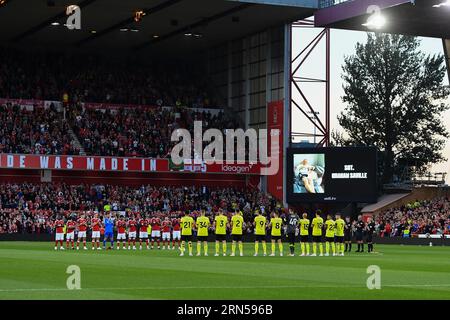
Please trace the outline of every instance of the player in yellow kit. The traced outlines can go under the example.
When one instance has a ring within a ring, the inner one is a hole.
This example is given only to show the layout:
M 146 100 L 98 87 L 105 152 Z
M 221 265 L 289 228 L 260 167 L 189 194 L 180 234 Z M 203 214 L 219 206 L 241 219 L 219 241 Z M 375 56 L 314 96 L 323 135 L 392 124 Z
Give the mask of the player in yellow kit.
M 269 226 L 270 228 L 271 226 L 271 252 L 270 256 L 275 256 L 276 241 L 278 243 L 280 254 L 280 256 L 283 256 L 283 247 L 281 239 L 281 231 L 283 223 L 282 219 L 279 216 L 277 212 L 273 212 L 273 216 L 270 221 Z
M 254 256 L 258 255 L 259 246 L 259 242 L 263 243 L 262 244 L 263 250 L 263 255 L 266 256 L 266 233 L 267 221 L 266 217 L 262 215 L 261 211 L 256 211 L 257 215 L 254 220 L 255 245 L 255 251 Z
M 210 225 L 210 221 L 208 217 L 205 216 L 205 211 L 201 209 L 200 216 L 196 219 L 197 239 L 197 256 L 201 256 L 201 245 L 203 241 L 204 247 L 204 255 L 208 257 L 208 229 Z
M 335 233 L 335 221 L 333 220 L 331 215 L 327 215 L 327 219 L 325 222 L 325 228 L 326 232 L 325 237 L 325 241 L 326 251 L 325 256 L 329 256 L 330 254 L 330 245 L 331 247 L 333 256 L 336 256 L 334 239 Z
M 340 213 L 336 213 L 335 228 L 335 236 L 336 250 L 336 254 L 340 256 L 344 256 L 344 236 L 345 222 L 341 217 Z
M 312 225 L 311 223 L 312 228 L 313 248 L 313 254 L 310 256 L 317 256 L 317 244 L 319 245 L 320 255 L 321 256 L 323 256 L 322 235 L 323 223 L 323 219 L 321 216 L 321 211 L 320 209 L 316 211 L 316 216 L 312 220 Z
M 219 256 L 220 246 L 220 242 L 222 242 L 223 256 L 226 256 L 227 251 L 226 240 L 226 232 L 228 224 L 228 219 L 224 214 L 223 210 L 219 208 L 219 212 L 218 215 L 216 215 L 213 226 L 215 230 L 216 237 L 215 248 L 215 256 Z
M 194 225 L 194 220 L 190 215 L 189 209 L 185 211 L 185 217 L 184 215 L 181 219 L 181 241 L 182 239 L 180 250 L 181 251 L 180 256 L 184 256 L 185 249 L 185 245 L 186 241 L 188 242 L 189 256 L 192 256 L 192 229 Z
M 306 217 L 308 217 L 307 213 L 303 213 L 302 215 L 302 219 L 300 219 L 300 233 L 301 251 L 301 255 L 299 256 L 309 256 L 310 252 L 309 239 L 309 234 L 310 220 Z
M 240 211 L 236 210 L 235 210 L 234 214 L 232 217 L 231 221 L 231 225 L 232 231 L 231 230 L 232 240 L 232 251 L 231 256 L 235 256 L 236 245 L 236 241 L 238 244 L 240 254 L 240 256 L 243 256 L 243 248 L 242 239 L 244 223 L 244 220 Z

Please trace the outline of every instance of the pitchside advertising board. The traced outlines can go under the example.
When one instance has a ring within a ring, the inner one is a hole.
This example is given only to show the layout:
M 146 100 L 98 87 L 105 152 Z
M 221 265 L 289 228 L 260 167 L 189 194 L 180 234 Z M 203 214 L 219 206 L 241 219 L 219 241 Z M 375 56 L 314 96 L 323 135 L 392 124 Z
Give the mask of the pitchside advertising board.
M 304 202 L 375 202 L 377 198 L 377 150 L 373 147 L 332 147 L 328 148 L 289 148 L 287 154 L 287 202 L 294 204 Z

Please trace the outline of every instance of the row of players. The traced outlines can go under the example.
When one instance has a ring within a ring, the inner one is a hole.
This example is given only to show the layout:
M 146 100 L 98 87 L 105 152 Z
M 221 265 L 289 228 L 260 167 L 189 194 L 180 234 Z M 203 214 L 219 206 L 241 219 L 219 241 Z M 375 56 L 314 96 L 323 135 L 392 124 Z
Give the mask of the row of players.
M 163 249 L 166 243 L 170 249 L 170 231 L 172 227 L 172 249 L 175 249 L 175 241 L 179 246 L 182 257 L 185 253 L 187 243 L 189 255 L 193 255 L 192 246 L 193 230 L 197 231 L 197 255 L 201 255 L 201 244 L 204 244 L 204 254 L 208 256 L 208 237 L 211 229 L 215 234 L 215 256 L 219 255 L 221 241 L 223 254 L 227 255 L 227 245 L 226 241 L 227 229 L 231 229 L 232 243 L 231 257 L 235 255 L 237 243 L 239 250 L 239 254 L 243 257 L 243 246 L 242 242 L 243 232 L 246 225 L 240 212 L 236 211 L 230 220 L 220 209 L 212 224 L 203 210 L 195 221 L 188 210 L 181 219 L 173 219 L 165 218 L 162 222 L 157 218 L 148 219 L 144 218 L 136 220 L 132 218 L 126 222 L 122 216 L 115 224 L 111 213 L 104 221 L 105 233 L 103 244 L 105 250 L 107 238 L 112 242 L 110 248 L 114 248 L 113 235 L 114 224 L 117 226 L 117 246 L 118 250 L 122 239 L 123 249 L 126 249 L 126 237 L 128 233 L 128 249 L 136 248 L 136 231 L 139 224 L 139 232 L 140 250 L 144 241 L 149 249 L 148 228 L 151 227 L 152 249 L 156 239 L 159 248 L 160 231 L 162 227 Z M 330 248 L 333 256 L 343 256 L 345 251 L 351 251 L 351 245 L 352 231 L 355 231 L 358 248 L 357 252 L 363 252 L 363 231 L 367 232 L 368 251 L 373 252 L 372 235 L 376 225 L 370 220 L 365 224 L 361 217 L 353 224 L 348 217 L 345 221 L 337 213 L 335 219 L 329 214 L 325 223 L 321 215 L 321 210 L 317 211 L 314 219 L 310 221 L 305 212 L 301 218 L 290 209 L 288 215 L 282 220 L 277 212 L 272 212 L 269 222 L 261 212 L 257 212 L 252 224 L 255 236 L 255 257 L 259 253 L 259 243 L 262 243 L 263 255 L 267 255 L 266 239 L 268 230 L 270 230 L 271 244 L 271 256 L 275 255 L 277 243 L 280 255 L 283 255 L 282 232 L 284 228 L 289 242 L 290 256 L 295 256 L 295 238 L 299 232 L 300 238 L 301 256 L 311 255 L 309 241 L 311 232 L 312 238 L 312 256 L 317 256 L 317 245 L 319 248 L 319 256 L 323 256 L 322 236 L 325 232 L 325 256 L 330 255 Z M 76 226 L 74 221 L 68 221 L 67 226 L 67 248 L 71 240 L 74 249 L 74 229 L 78 228 L 77 250 L 82 240 L 85 250 L 86 248 L 86 233 L 87 225 L 85 217 L 81 217 L 78 221 Z M 99 243 L 101 222 L 97 215 L 91 220 L 92 234 L 92 249 L 100 248 Z M 59 219 L 56 223 L 56 237 L 55 250 L 59 240 L 62 249 L 64 222 Z
M 175 249 L 175 243 L 180 244 L 181 234 L 180 219 L 176 218 L 170 220 L 167 216 L 162 222 L 159 218 L 153 218 L 141 217 L 138 213 L 137 218 L 132 217 L 127 222 L 122 215 L 116 220 L 111 211 L 103 220 L 99 218 L 99 214 L 95 214 L 89 223 L 85 216 L 81 215 L 79 219 L 71 218 L 66 223 L 59 216 L 54 224 L 55 232 L 55 250 L 58 250 L 58 244 L 60 244 L 60 249 L 63 250 L 64 235 L 66 235 L 66 249 L 70 248 L 75 249 L 75 231 L 77 231 L 77 236 L 76 249 L 80 250 L 80 244 L 83 243 L 83 249 L 86 250 L 87 234 L 88 229 L 92 229 L 92 250 L 96 249 L 101 251 L 100 243 L 101 231 L 104 231 L 103 248 L 106 249 L 107 240 L 111 241 L 111 248 L 114 248 L 114 227 L 116 227 L 117 233 L 117 249 L 120 249 L 120 240 L 123 244 L 123 249 L 126 249 L 126 242 L 128 234 L 128 249 L 131 249 L 131 243 L 136 251 L 136 242 L 139 238 L 140 250 L 144 242 L 147 249 L 150 249 L 149 232 L 151 236 L 151 249 L 153 249 L 156 241 L 159 250 L 160 249 L 161 235 L 162 230 L 163 249 L 170 248 L 171 233 L 172 235 L 172 249 Z
M 356 224 L 352 224 L 348 217 L 345 222 L 337 213 L 334 220 L 332 215 L 327 215 L 326 221 L 321 217 L 322 212 L 317 210 L 314 218 L 310 222 L 307 213 L 303 213 L 301 219 L 293 210 L 289 210 L 289 215 L 282 219 L 277 212 L 272 212 L 269 222 L 263 214 L 258 212 L 253 222 L 255 238 L 255 248 L 254 257 L 259 254 L 259 243 L 262 243 L 263 255 L 267 256 L 266 237 L 266 230 L 270 229 L 271 247 L 271 256 L 275 256 L 277 243 L 280 256 L 283 256 L 282 231 L 284 224 L 289 244 L 290 256 L 295 256 L 295 240 L 298 230 L 300 234 L 301 256 L 317 256 L 317 245 L 319 249 L 319 256 L 324 256 L 322 241 L 323 234 L 325 231 L 325 256 L 330 256 L 330 247 L 333 256 L 344 256 L 344 251 L 351 251 L 351 234 L 354 229 L 358 245 L 358 252 L 363 252 L 363 231 L 367 232 L 368 251 L 373 252 L 372 236 L 375 228 L 374 222 L 369 218 L 367 226 L 360 215 Z M 208 256 L 208 236 L 209 218 L 205 217 L 203 212 L 195 221 L 187 211 L 181 221 L 181 257 L 185 254 L 187 243 L 189 255 L 193 255 L 192 241 L 193 230 L 197 228 L 197 256 L 201 256 L 201 244 L 204 243 L 204 255 Z M 222 242 L 223 256 L 227 255 L 226 238 L 226 229 L 229 219 L 220 212 L 214 219 L 213 227 L 216 236 L 215 251 L 215 256 L 219 256 L 220 248 L 220 242 Z M 242 242 L 244 221 L 239 212 L 235 212 L 230 223 L 232 239 L 232 245 L 231 256 L 235 256 L 236 244 L 238 244 L 240 256 L 243 256 L 243 246 Z M 310 228 L 312 235 L 312 254 L 310 254 Z

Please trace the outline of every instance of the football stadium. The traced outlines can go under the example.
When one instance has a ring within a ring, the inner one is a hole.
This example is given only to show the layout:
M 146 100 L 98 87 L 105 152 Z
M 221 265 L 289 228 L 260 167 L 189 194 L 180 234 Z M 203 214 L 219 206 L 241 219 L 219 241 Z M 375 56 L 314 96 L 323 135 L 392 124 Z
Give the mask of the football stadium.
M 433 0 L 0 0 L 0 300 L 263 300 L 267 302 L 279 300 L 387 300 L 450 299 L 450 161 L 450 0 Z M 254 313 L 269 315 L 268 309 L 253 309 Z

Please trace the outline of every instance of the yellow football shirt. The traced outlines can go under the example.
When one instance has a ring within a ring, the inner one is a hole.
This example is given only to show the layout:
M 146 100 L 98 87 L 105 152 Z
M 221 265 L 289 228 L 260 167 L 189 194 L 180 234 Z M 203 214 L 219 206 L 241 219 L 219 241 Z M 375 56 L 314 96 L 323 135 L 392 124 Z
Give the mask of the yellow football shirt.
M 300 234 L 301 236 L 305 236 L 309 235 L 309 232 L 310 220 L 305 218 L 306 219 L 300 219 Z
M 266 217 L 261 215 L 259 215 L 254 219 L 255 225 L 255 235 L 265 235 L 266 233 Z
M 271 218 L 270 222 L 271 224 L 271 235 L 274 236 L 281 236 L 282 219 L 278 217 L 279 218 Z
M 333 238 L 335 234 L 335 221 L 331 219 L 327 220 L 326 220 L 325 224 L 326 228 L 326 232 L 325 236 L 328 237 Z
M 340 218 L 335 221 L 335 235 L 341 237 L 345 236 L 344 235 L 344 231 L 345 221 L 342 219 Z
M 199 216 L 196 220 L 197 231 L 197 235 L 200 236 L 208 236 L 208 228 L 210 225 L 210 219 L 205 216 Z
M 181 234 L 184 235 L 188 236 L 192 235 L 192 230 L 194 222 L 194 219 L 190 216 L 185 216 L 181 218 L 181 227 L 182 231 Z
M 314 217 L 312 221 L 312 235 L 315 236 L 322 236 L 323 218 L 319 217 Z
M 234 215 L 231 220 L 232 222 L 232 230 L 231 234 L 234 235 L 242 235 L 243 233 L 243 228 L 244 220 L 242 216 L 238 214 L 236 215 Z
M 226 235 L 226 227 L 228 222 L 228 218 L 226 216 L 222 215 L 217 215 L 215 218 L 215 234 L 220 235 Z

